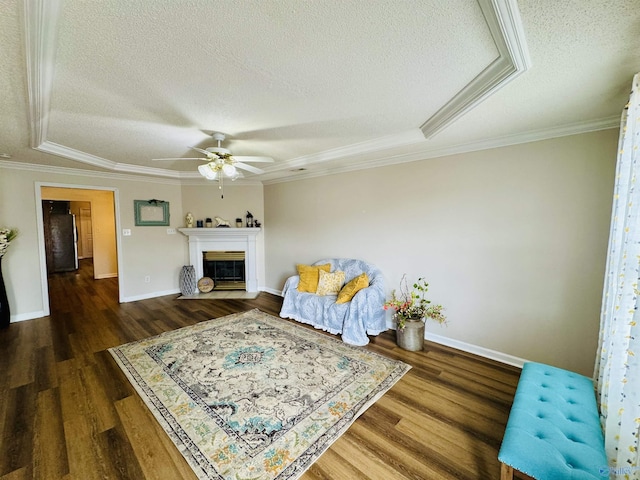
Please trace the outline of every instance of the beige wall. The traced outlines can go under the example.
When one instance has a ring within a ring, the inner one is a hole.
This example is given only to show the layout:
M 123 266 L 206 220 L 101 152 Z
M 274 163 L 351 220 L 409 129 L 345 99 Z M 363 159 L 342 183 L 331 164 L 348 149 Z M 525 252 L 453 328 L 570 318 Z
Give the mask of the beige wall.
M 222 199 L 217 184 L 212 182 L 205 185 L 182 185 L 182 202 L 184 206 L 185 214 L 189 211 L 193 214 L 195 219 L 205 220 L 208 216 L 213 219 L 217 216 L 229 221 L 232 227 L 235 227 L 235 219 L 239 217 L 244 221 L 247 211 L 251 212 L 256 220 L 264 221 L 263 188 L 262 184 L 250 185 L 240 185 L 234 184 L 224 187 L 224 198 Z M 180 220 L 181 226 L 185 226 L 185 217 Z
M 69 188 L 48 187 L 41 187 L 41 194 L 42 200 L 54 200 L 85 201 L 91 203 L 92 215 L 92 225 L 94 252 L 93 262 L 94 268 L 94 277 L 98 279 L 116 276 L 118 271 L 117 264 L 116 230 L 114 196 L 112 191 Z
M 167 230 L 181 228 L 183 213 L 180 184 L 158 184 L 138 181 L 119 189 L 121 230 L 130 229 L 132 236 L 121 236 L 123 283 L 124 296 L 127 301 L 179 292 L 178 283 L 179 273 L 187 253 L 187 240 L 181 233 L 168 234 Z M 170 226 L 135 226 L 134 200 L 148 200 L 155 199 L 170 202 Z M 149 277 L 151 282 L 145 283 L 145 277 Z
M 35 188 L 31 173 L 8 169 L 0 168 L 0 226 L 13 227 L 19 229 L 19 235 L 11 244 L 6 254 L 2 259 L 2 267 L 10 308 L 12 321 L 30 318 L 41 315 L 44 310 L 42 303 L 42 291 L 36 215 Z
M 396 287 L 405 272 L 411 280 L 423 275 L 431 284 L 429 298 L 445 306 L 450 325 L 428 324 L 428 332 L 456 341 L 526 359 L 545 362 L 591 375 L 595 356 L 608 233 L 618 131 L 610 130 L 393 166 L 265 186 L 267 288 L 279 291 L 298 262 L 312 262 L 325 257 L 357 257 L 378 265 L 384 272 L 388 291 Z
M 0 225 L 16 226 L 20 231 L 20 235 L 12 244 L 2 263 L 12 315 L 12 322 L 42 316 L 48 307 L 43 303 L 43 290 L 46 286 L 46 278 L 43 286 L 40 281 L 43 268 L 39 254 L 39 244 L 37 224 L 36 184 L 41 182 L 49 186 L 89 189 L 114 188 L 120 228 L 132 229 L 132 236 L 122 237 L 121 232 L 117 232 L 120 242 L 118 253 L 120 267 L 119 278 L 121 299 L 128 301 L 178 292 L 178 275 L 186 257 L 187 247 L 186 239 L 182 234 L 167 235 L 167 227 L 135 227 L 134 222 L 133 200 L 157 198 L 170 202 L 170 227 L 177 228 L 181 227 L 182 211 L 181 188 L 178 182 L 148 179 L 141 181 L 135 177 L 126 175 L 76 174 L 72 172 L 67 174 L 51 173 L 7 167 L 10 163 L 0 164 Z M 109 224 L 104 230 L 112 230 Z M 146 275 L 151 279 L 145 283 Z
M 170 201 L 171 228 L 182 228 L 187 210 L 198 218 L 217 215 L 231 221 L 249 210 L 264 223 L 260 246 L 267 270 L 259 273 L 259 286 L 278 293 L 297 263 L 333 256 L 362 258 L 379 266 L 385 274 L 388 291 L 396 287 L 404 272 L 412 278 L 424 275 L 431 284 L 430 298 L 446 306 L 450 321 L 447 327 L 429 324 L 429 335 L 440 335 L 444 339 L 531 360 L 541 361 L 591 375 L 595 355 L 610 213 L 617 138 L 617 130 L 605 131 L 368 170 L 265 186 L 229 185 L 222 201 L 215 186 L 189 186 L 170 181 L 137 180 L 133 176 L 62 174 L 25 170 L 0 161 L 0 224 L 20 228 L 20 236 L 13 242 L 2 263 L 14 321 L 38 316 L 42 309 L 35 197 L 35 182 L 87 187 L 108 187 L 116 190 L 119 227 L 132 229 L 132 237 L 119 237 L 121 295 L 126 301 L 178 292 L 178 273 L 188 258 L 187 240 L 182 234 L 168 235 L 165 227 L 134 227 L 133 200 L 154 198 Z

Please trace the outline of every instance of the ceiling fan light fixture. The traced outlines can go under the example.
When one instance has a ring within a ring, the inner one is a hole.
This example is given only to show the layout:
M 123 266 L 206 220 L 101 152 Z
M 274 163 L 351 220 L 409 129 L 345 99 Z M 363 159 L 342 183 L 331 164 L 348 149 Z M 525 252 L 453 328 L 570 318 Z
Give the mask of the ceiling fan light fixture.
M 218 172 L 213 168 L 212 167 L 211 163 L 210 163 L 198 166 L 198 170 L 200 174 L 204 177 L 209 180 L 214 180 L 218 177 Z
M 203 158 L 173 158 L 153 159 L 156 160 L 199 160 L 208 162 L 197 167 L 199 174 L 207 180 L 216 180 L 218 183 L 218 188 L 223 191 L 223 183 L 226 178 L 233 181 L 243 177 L 243 171 L 245 170 L 255 174 L 261 174 L 265 171 L 243 162 L 259 162 L 272 163 L 273 159 L 269 157 L 250 156 L 238 157 L 234 157 L 228 149 L 221 147 L 221 141 L 225 140 L 225 135 L 221 133 L 213 133 L 212 136 L 217 142 L 217 146 L 204 149 L 193 146 L 189 147 L 206 156 Z M 223 192 L 221 197 L 224 198 Z
M 222 167 L 222 172 L 229 177 L 234 177 L 237 173 L 236 167 L 233 165 L 229 163 L 225 163 Z

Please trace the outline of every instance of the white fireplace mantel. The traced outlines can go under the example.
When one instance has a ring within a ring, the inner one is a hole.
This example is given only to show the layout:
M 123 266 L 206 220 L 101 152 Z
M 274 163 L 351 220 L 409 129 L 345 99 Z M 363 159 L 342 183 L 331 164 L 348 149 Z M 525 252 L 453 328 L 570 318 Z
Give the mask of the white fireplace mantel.
M 258 292 L 256 238 L 262 228 L 179 228 L 181 233 L 188 237 L 190 264 L 194 266 L 197 280 L 203 277 L 203 257 L 202 252 L 211 251 L 245 251 L 245 279 L 247 292 Z

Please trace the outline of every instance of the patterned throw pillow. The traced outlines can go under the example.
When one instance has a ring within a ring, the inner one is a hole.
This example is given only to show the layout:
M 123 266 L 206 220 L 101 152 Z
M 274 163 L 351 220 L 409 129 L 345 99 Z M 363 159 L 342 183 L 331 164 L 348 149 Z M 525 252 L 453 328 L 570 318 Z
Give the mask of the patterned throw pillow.
M 341 271 L 338 271 L 331 273 L 320 270 L 319 273 L 319 280 L 316 294 L 321 296 L 328 295 L 337 295 L 343 286 L 345 278 L 345 272 Z
M 362 274 L 355 278 L 345 285 L 339 293 L 336 303 L 339 304 L 345 303 L 352 300 L 356 293 L 362 289 L 369 287 L 369 281 L 368 277 L 366 273 L 362 273 Z
M 332 265 L 329 263 L 317 266 L 298 264 L 297 268 L 300 279 L 298 287 L 299 292 L 315 293 L 316 292 L 319 280 L 319 271 L 323 270 L 328 273 Z

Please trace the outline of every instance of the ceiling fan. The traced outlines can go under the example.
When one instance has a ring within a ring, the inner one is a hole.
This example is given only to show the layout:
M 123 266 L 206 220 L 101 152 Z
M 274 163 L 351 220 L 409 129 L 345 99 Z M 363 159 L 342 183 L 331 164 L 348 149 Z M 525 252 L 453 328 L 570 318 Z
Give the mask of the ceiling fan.
M 208 162 L 198 166 L 198 172 L 208 180 L 218 180 L 220 189 L 223 190 L 223 179 L 226 177 L 233 181 L 244 176 L 239 169 L 258 174 L 264 173 L 263 170 L 248 164 L 245 162 L 260 163 L 270 163 L 274 162 L 273 158 L 261 156 L 234 156 L 228 149 L 221 147 L 221 143 L 225 138 L 225 134 L 217 132 L 213 132 L 212 136 L 217 142 L 217 146 L 204 149 L 193 147 L 189 147 L 205 155 L 205 157 L 181 158 L 167 158 L 151 159 L 155 161 L 180 160 L 196 160 Z

